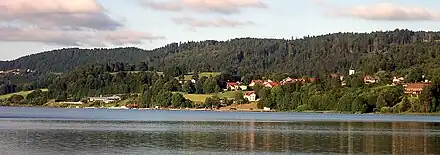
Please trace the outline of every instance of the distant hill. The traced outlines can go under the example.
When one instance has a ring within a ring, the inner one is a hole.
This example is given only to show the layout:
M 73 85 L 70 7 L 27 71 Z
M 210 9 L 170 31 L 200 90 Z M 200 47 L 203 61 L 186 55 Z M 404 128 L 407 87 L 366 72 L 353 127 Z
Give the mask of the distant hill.
M 440 32 L 415 32 L 407 30 L 396 30 L 394 31 L 363 33 L 338 33 L 319 36 L 306 37 L 294 40 L 242 38 L 225 41 L 215 41 L 211 40 L 199 42 L 173 43 L 154 50 L 145 50 L 133 47 L 109 49 L 81 49 L 75 48 L 55 50 L 27 56 L 11 61 L 0 62 L 0 69 L 28 68 L 41 72 L 66 72 L 78 67 L 88 64 L 117 62 L 132 63 L 146 62 L 150 66 L 162 71 L 170 65 L 177 65 L 185 68 L 189 71 L 236 71 L 241 74 L 250 73 L 286 72 L 307 75 L 323 72 L 344 73 L 350 68 L 363 71 L 367 73 L 375 73 L 380 70 L 393 71 L 406 70 L 410 68 L 433 68 L 440 67 L 440 42 Z

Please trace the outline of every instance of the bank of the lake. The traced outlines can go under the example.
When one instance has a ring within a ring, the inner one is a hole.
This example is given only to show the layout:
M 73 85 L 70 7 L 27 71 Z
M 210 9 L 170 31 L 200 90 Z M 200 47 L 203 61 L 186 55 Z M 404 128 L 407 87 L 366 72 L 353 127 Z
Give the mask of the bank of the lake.
M 281 112 L 273 113 L 251 112 L 201 111 L 143 110 L 82 109 L 56 108 L 0 107 L 0 150 L 0 154 L 159 154 L 303 154 L 440 154 L 440 117 L 436 116 L 416 115 L 393 115 L 371 114 L 366 115 L 323 113 L 303 113 Z

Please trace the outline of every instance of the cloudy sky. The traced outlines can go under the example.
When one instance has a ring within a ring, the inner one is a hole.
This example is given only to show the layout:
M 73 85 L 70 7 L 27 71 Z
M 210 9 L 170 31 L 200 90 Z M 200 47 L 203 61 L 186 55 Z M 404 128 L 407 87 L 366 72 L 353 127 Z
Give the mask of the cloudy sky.
M 403 29 L 436 31 L 440 29 L 440 1 L 436 0 L 0 0 L 0 60 L 9 60 L 30 54 L 58 48 L 71 47 L 79 47 L 83 48 L 133 46 L 148 49 L 156 48 L 172 42 L 205 40 L 209 39 L 224 40 L 241 37 L 276 38 L 288 38 L 339 32 L 368 32 L 382 30 L 393 30 L 397 28 Z

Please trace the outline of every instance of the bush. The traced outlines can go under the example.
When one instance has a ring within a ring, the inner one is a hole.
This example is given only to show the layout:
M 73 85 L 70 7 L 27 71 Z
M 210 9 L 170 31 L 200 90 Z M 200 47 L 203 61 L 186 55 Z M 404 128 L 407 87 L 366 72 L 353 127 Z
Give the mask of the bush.
M 392 113 L 394 108 L 388 107 L 382 107 L 380 110 L 381 113 Z
M 307 111 L 308 109 L 307 105 L 301 105 L 299 106 L 295 109 L 295 110 L 299 112 Z

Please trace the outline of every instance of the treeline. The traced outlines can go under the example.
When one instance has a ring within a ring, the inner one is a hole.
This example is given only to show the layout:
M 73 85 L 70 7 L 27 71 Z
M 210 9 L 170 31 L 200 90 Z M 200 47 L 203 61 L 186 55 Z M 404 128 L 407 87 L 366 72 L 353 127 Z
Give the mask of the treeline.
M 185 72 L 176 66 L 170 66 L 164 73 L 160 73 L 152 71 L 146 71 L 145 66 L 143 71 L 133 71 L 129 66 L 127 71 L 127 64 L 119 63 L 100 64 L 90 65 L 76 69 L 72 72 L 60 75 L 56 78 L 51 79 L 52 81 L 48 85 L 50 97 L 59 101 L 79 101 L 85 98 L 102 95 L 121 94 L 135 94 L 140 93 L 139 101 L 142 107 L 153 107 L 157 106 L 166 107 L 191 107 L 195 106 L 190 101 L 185 99 L 179 92 L 194 94 L 209 94 L 221 92 L 226 86 L 226 81 L 235 80 L 236 77 L 228 73 L 224 73 L 215 77 L 199 77 L 197 72 L 193 73 L 192 79 L 196 82 L 190 80 L 186 81 L 182 78 Z M 128 65 L 134 68 L 142 68 L 143 65 L 138 66 Z
M 216 41 L 212 40 L 197 42 L 174 43 L 154 50 L 144 50 L 136 48 L 92 49 L 80 49 L 76 48 L 55 50 L 23 57 L 13 61 L 1 62 L 0 69 L 29 68 L 41 72 L 68 72 L 80 66 L 99 63 L 104 64 L 118 62 L 133 64 L 145 62 L 149 68 L 159 71 L 163 71 L 173 65 L 180 66 L 188 72 L 195 71 L 228 71 L 233 70 L 242 75 L 253 73 L 259 74 L 268 73 L 291 73 L 301 75 L 313 76 L 322 73 L 345 73 L 350 67 L 371 74 L 381 70 L 389 72 L 407 72 L 406 69 L 413 68 L 423 68 L 427 72 L 426 68 L 437 68 L 440 54 L 440 32 L 416 32 L 398 29 L 394 31 L 363 33 L 338 33 L 319 36 L 309 36 L 299 39 L 290 40 L 278 39 L 265 39 L 243 38 L 224 41 Z
M 14 75 L 15 74 L 1 75 L 0 78 L 0 95 L 8 94 L 17 92 L 22 91 L 27 91 L 36 89 L 41 88 L 47 88 L 48 83 L 48 79 L 50 82 L 50 78 L 47 76 L 43 76 L 36 73 L 22 73 L 24 74 Z
M 68 73 L 46 78 L 44 82 L 48 83 L 49 92 L 35 91 L 25 97 L 16 95 L 3 102 L 12 105 L 31 105 L 40 106 L 52 99 L 59 101 L 80 101 L 92 96 L 122 94 L 135 94 L 135 99 L 131 104 L 138 104 L 143 107 L 200 107 L 216 108 L 232 104 L 234 102 L 240 104 L 247 103 L 243 97 L 243 93 L 237 93 L 234 100 L 226 99 L 215 96 L 206 99 L 204 104 L 196 104 L 184 97 L 181 93 L 198 94 L 215 94 L 226 88 L 226 81 L 246 81 L 246 79 L 273 78 L 282 79 L 292 75 L 284 74 L 260 75 L 250 74 L 241 76 L 228 72 L 224 72 L 218 76 L 201 77 L 195 72 L 191 78 L 196 81 L 184 81 L 182 77 L 185 73 L 179 66 L 171 66 L 162 74 L 151 71 L 142 71 L 130 72 L 119 67 L 118 72 L 114 72 L 116 67 L 109 66 L 126 66 L 118 63 L 113 64 L 99 64 L 82 67 Z M 315 76 L 316 80 L 310 83 L 303 83 L 299 82 L 271 88 L 266 88 L 258 84 L 254 89 L 259 99 L 258 108 L 268 107 L 280 111 L 326 111 L 357 112 L 363 113 L 374 112 L 440 112 L 440 68 L 425 78 L 432 80 L 432 85 L 424 89 L 423 93 L 417 97 L 412 97 L 404 94 L 404 88 L 400 86 L 389 86 L 391 73 L 379 72 L 380 82 L 373 84 L 364 84 L 362 73 L 346 76 L 346 86 L 342 86 L 339 78 L 332 77 L 327 74 L 320 74 Z M 409 72 L 405 77 L 413 77 L 417 81 L 425 80 L 417 77 L 423 77 L 419 71 Z
M 21 95 L 17 94 L 12 95 L 12 96 L 5 100 L 0 101 L 0 105 L 5 106 L 42 106 L 48 102 L 50 98 L 50 96 L 48 92 L 43 92 L 42 90 L 38 89 L 36 89 L 36 90 L 32 92 L 25 97 Z
M 312 83 L 304 85 L 300 83 L 284 85 L 280 87 L 268 88 L 257 87 L 255 89 L 260 99 L 258 103 L 259 108 L 267 107 L 281 111 L 334 111 L 356 113 L 367 113 L 376 112 L 391 113 L 414 112 L 428 113 L 440 111 L 440 88 L 439 81 L 434 81 L 432 86 L 426 87 L 419 97 L 414 97 L 404 94 L 404 88 L 401 86 L 393 86 L 381 84 L 364 84 L 360 75 L 350 76 L 347 82 L 347 87 L 342 87 L 339 79 L 322 76 L 316 81 Z

